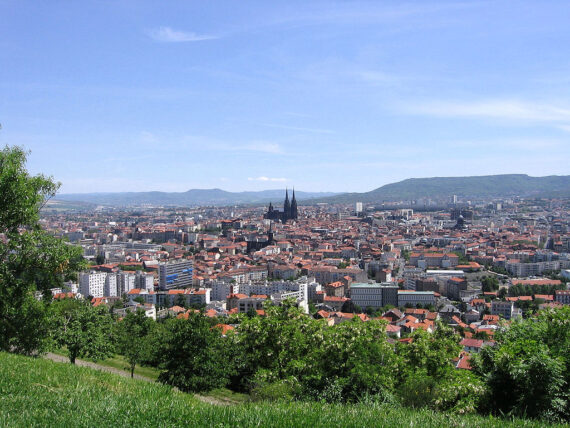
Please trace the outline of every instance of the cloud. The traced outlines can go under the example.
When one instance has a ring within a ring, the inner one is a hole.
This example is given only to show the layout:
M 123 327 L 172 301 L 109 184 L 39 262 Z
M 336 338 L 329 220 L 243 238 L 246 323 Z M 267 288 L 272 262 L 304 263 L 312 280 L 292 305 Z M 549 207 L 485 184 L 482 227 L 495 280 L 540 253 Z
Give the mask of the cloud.
M 220 38 L 218 36 L 203 34 L 199 34 L 192 32 L 188 32 L 175 30 L 169 27 L 160 27 L 149 32 L 150 37 L 156 41 L 163 42 L 175 43 L 180 42 L 192 42 L 216 39 Z
M 289 180 L 285 178 L 274 178 L 262 176 L 259 177 L 253 178 L 252 177 L 248 177 L 247 181 L 253 181 L 272 182 L 285 182 Z
M 570 109 L 568 108 L 544 104 L 524 102 L 513 100 L 499 100 L 501 99 L 472 102 L 458 102 L 438 101 L 425 103 L 409 104 L 403 108 L 408 113 L 442 117 L 454 117 L 498 119 L 516 121 L 520 121 L 570 123 Z

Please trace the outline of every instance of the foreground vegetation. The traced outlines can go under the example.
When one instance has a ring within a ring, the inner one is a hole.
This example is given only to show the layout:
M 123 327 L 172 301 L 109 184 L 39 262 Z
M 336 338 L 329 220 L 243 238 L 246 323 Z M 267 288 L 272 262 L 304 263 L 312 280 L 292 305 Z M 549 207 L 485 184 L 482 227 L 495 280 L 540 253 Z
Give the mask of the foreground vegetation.
M 191 395 L 176 391 L 168 386 L 130 379 L 81 367 L 4 353 L 0 353 L 0 427 L 52 426 L 98 426 L 102 427 L 151 426 L 205 426 L 230 427 L 261 426 L 284 427 L 374 426 L 391 427 L 411 426 L 432 427 L 541 427 L 546 426 L 543 422 L 515 419 L 509 420 L 471 415 L 460 416 L 434 412 L 429 410 L 412 410 L 394 406 L 369 402 L 354 404 L 328 404 L 317 402 L 246 403 L 233 406 L 217 406 L 201 402 Z

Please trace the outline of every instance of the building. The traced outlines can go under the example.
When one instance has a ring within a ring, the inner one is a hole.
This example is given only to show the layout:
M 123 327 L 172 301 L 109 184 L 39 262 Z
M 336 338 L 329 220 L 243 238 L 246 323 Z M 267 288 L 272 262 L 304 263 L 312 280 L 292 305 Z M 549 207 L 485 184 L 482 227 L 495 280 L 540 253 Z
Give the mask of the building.
M 425 307 L 427 305 L 435 305 L 435 295 L 433 291 L 420 291 L 398 290 L 398 307 L 409 305 L 415 306 L 419 304 Z
M 352 303 L 364 309 L 368 307 L 377 308 L 383 307 L 389 304 L 394 306 L 398 306 L 398 287 L 387 283 L 380 284 L 376 283 L 352 283 L 350 289 Z
M 282 210 L 274 208 L 271 202 L 267 212 L 263 218 L 277 221 L 279 220 L 284 223 L 289 220 L 296 220 L 298 217 L 298 210 L 296 198 L 294 188 L 293 191 L 291 203 L 289 200 L 288 191 L 286 188 L 286 193 L 283 208 Z
M 508 320 L 522 316 L 522 312 L 519 308 L 515 308 L 514 302 L 510 301 L 493 301 L 491 304 L 491 315 L 497 315 L 502 316 L 504 319 Z
M 81 272 L 79 276 L 79 290 L 82 295 L 86 297 L 90 296 L 93 297 L 104 297 L 105 293 L 105 282 L 107 277 L 107 273 L 101 272 L 89 271 L 91 272 Z
M 117 277 L 117 290 L 120 295 L 126 294 L 131 290 L 136 288 L 136 278 L 135 274 L 126 272 L 121 272 L 116 275 Z
M 531 263 L 523 263 L 518 260 L 514 260 L 510 261 L 507 261 L 505 267 L 508 272 L 516 276 L 520 277 L 524 277 L 540 275 L 546 271 L 556 271 L 561 269 L 561 262 L 557 260 L 553 261 L 547 261 Z
M 137 271 L 135 275 L 135 288 L 150 290 L 154 290 L 154 277 L 152 274 L 148 274 L 143 272 Z
M 468 284 L 466 278 L 453 277 L 447 280 L 446 287 L 446 297 L 452 300 L 459 301 L 461 297 L 461 292 L 467 290 L 467 286 Z
M 112 297 L 119 296 L 119 291 L 120 291 L 117 286 L 117 275 L 110 273 L 109 272 L 106 276 L 104 288 L 104 296 L 108 297 Z
M 355 205 L 355 211 L 356 215 L 358 215 L 362 213 L 363 209 L 363 203 L 361 202 L 356 202 Z
M 570 290 L 556 290 L 555 293 L 555 299 L 556 301 L 565 305 L 570 305 Z
M 162 290 L 185 288 L 190 288 L 193 284 L 193 261 L 191 260 L 183 259 L 183 260 L 168 262 L 159 264 L 159 288 Z

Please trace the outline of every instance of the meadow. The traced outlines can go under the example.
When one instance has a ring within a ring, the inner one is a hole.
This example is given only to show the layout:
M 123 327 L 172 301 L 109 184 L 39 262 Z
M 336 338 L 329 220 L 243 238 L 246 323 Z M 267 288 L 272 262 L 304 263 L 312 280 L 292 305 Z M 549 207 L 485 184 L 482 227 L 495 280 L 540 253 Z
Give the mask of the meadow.
M 332 426 L 351 427 L 362 426 L 385 427 L 542 427 L 547 426 L 544 422 L 519 419 L 505 419 L 475 415 L 453 415 L 426 410 L 415 410 L 371 402 L 349 405 L 314 402 L 249 402 L 233 405 L 216 405 L 205 403 L 193 395 L 177 391 L 169 386 L 126 378 L 83 367 L 5 353 L 0 353 L 0 427 L 131 427 L 249 427 L 253 426 L 274 427 L 328 427 Z

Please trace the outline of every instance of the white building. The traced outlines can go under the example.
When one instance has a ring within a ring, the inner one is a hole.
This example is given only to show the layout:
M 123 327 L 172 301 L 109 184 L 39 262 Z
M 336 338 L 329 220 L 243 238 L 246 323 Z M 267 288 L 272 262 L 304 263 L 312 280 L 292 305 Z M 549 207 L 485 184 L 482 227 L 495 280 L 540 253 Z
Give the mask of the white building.
M 85 297 L 89 296 L 96 297 L 104 297 L 104 291 L 107 274 L 102 272 L 89 271 L 91 272 L 81 272 L 79 276 L 79 285 L 80 293 Z
M 136 288 L 136 277 L 134 273 L 121 272 L 117 274 L 118 293 L 120 291 L 120 295 L 127 294 L 131 290 Z
M 119 295 L 118 293 L 119 291 L 117 287 L 117 275 L 110 273 L 111 274 L 106 274 L 104 290 L 104 296 L 107 297 L 115 297 Z
M 224 281 L 220 281 L 216 280 L 210 284 L 211 290 L 211 299 L 217 301 L 225 301 L 228 295 L 232 294 L 236 294 L 242 292 L 240 288 L 242 286 L 239 284 L 232 284 L 228 282 Z
M 154 276 L 151 274 L 144 273 L 140 271 L 136 273 L 135 288 L 150 290 L 154 290 Z

